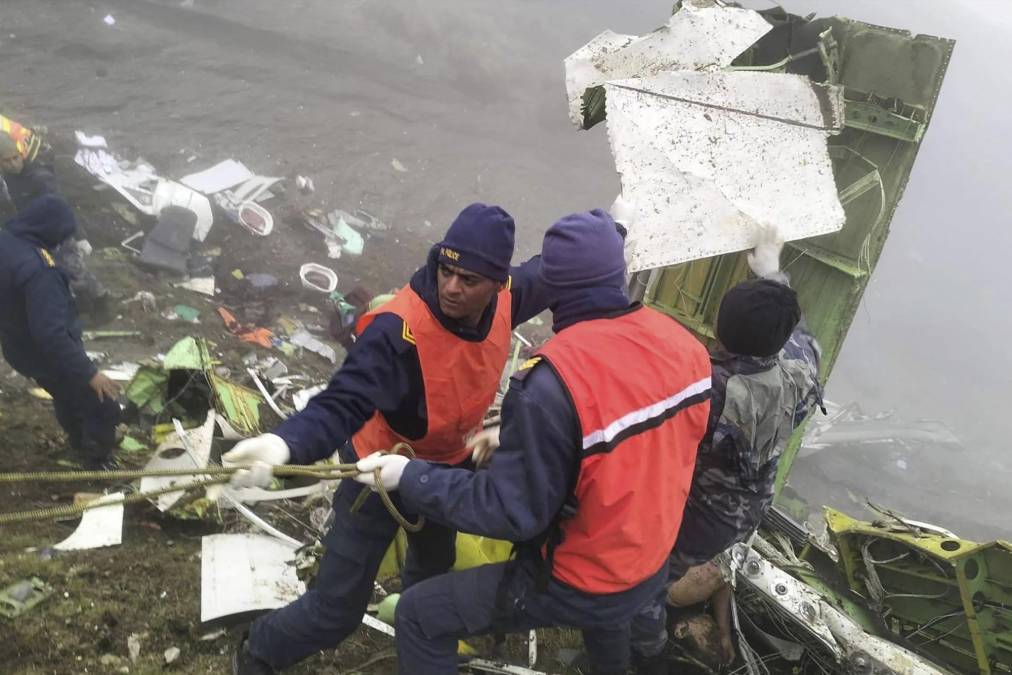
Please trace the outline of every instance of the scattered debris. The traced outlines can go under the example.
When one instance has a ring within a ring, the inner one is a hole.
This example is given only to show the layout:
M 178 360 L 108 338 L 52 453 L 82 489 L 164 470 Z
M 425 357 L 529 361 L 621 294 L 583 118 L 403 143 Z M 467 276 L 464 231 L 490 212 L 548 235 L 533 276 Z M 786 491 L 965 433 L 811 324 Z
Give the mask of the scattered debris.
M 130 251 L 138 255 L 142 254 L 141 250 L 129 245 L 134 241 L 145 236 L 144 231 L 139 231 L 128 237 L 120 242 L 120 245 Z
M 124 301 L 124 304 L 129 304 L 133 302 L 140 302 L 144 312 L 150 313 L 156 311 L 157 308 L 156 299 L 153 293 L 146 291 L 140 291 L 131 298 Z
M 99 508 L 92 508 L 83 512 L 81 522 L 72 534 L 60 542 L 51 547 L 63 551 L 91 549 L 119 545 L 122 541 L 122 534 L 124 507 L 122 501 L 125 493 L 118 492 L 100 497 L 97 501 L 110 505 Z
M 189 469 L 206 467 L 209 462 L 215 422 L 215 412 L 211 409 L 204 424 L 185 433 L 185 445 L 178 433 L 172 432 L 159 446 L 149 462 L 145 466 L 145 470 Z M 195 476 L 146 476 L 141 479 L 140 490 L 144 492 L 162 489 L 193 482 Z M 184 495 L 184 490 L 159 495 L 155 500 L 155 505 L 160 511 L 164 512 L 173 507 Z
M 219 307 L 217 310 L 223 321 L 227 329 L 234 335 L 243 341 L 259 345 L 266 348 L 271 348 L 273 344 L 274 333 L 268 329 L 260 327 L 246 327 L 241 325 L 237 320 L 233 314 L 223 307 Z
M 315 185 L 312 179 L 304 176 L 298 175 L 296 178 L 296 184 L 298 189 L 304 194 L 309 194 L 315 192 Z
M 248 231 L 257 236 L 267 236 L 272 232 L 274 224 L 273 216 L 263 207 L 253 201 L 248 201 L 241 204 L 238 210 L 237 218 L 237 222 Z
M 177 319 L 191 323 L 199 323 L 199 316 L 200 312 L 195 308 L 181 304 L 177 304 L 171 309 L 166 311 L 162 316 L 169 320 L 173 320 Z
M 183 185 L 206 195 L 211 195 L 231 188 L 254 178 L 253 172 L 240 162 L 229 158 L 203 171 L 184 176 L 180 181 Z
M 396 171 L 404 173 L 409 170 L 396 158 L 391 159 L 391 165 Z
M 216 282 L 212 275 L 207 277 L 200 277 L 192 278 L 187 281 L 173 284 L 175 287 L 182 288 L 213 297 L 216 293 Z
M 197 215 L 188 209 L 176 206 L 168 206 L 159 213 L 157 223 L 145 238 L 139 262 L 146 266 L 183 275 L 187 273 L 187 265 L 191 241 L 197 221 Z
M 26 580 L 19 581 L 0 591 L 0 615 L 10 619 L 16 618 L 34 607 L 53 594 L 54 589 L 36 576 Z
M 233 615 L 272 609 L 288 604 L 304 592 L 305 586 L 297 577 L 293 563 L 295 559 L 295 547 L 270 536 L 255 534 L 216 534 L 203 537 L 201 553 L 201 621 L 205 623 Z
M 306 263 L 301 266 L 299 274 L 303 287 L 310 290 L 314 290 L 326 293 L 331 293 L 337 288 L 338 282 L 338 276 L 332 269 L 315 263 Z
M 300 330 L 290 336 L 290 343 L 296 346 L 302 347 L 319 355 L 333 363 L 337 362 L 337 356 L 334 349 L 313 336 L 307 330 Z
M 207 197 L 185 186 L 175 182 L 166 180 L 159 180 L 153 194 L 152 201 L 152 208 L 155 215 L 159 215 L 166 207 L 173 206 L 185 209 L 193 213 L 196 219 L 192 237 L 201 242 L 205 240 L 213 224 L 213 216 L 210 202 Z
M 131 453 L 138 452 L 148 449 L 147 445 L 128 435 L 123 437 L 123 438 L 119 445 L 119 449 L 124 452 Z

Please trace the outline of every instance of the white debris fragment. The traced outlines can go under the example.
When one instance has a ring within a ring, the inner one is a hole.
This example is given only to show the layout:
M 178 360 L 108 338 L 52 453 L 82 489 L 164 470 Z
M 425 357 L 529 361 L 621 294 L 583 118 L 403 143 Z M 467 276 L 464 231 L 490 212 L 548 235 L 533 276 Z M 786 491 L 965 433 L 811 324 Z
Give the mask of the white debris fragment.
M 182 178 L 180 182 L 190 188 L 206 195 L 217 193 L 245 182 L 254 177 L 253 172 L 240 162 L 233 159 L 227 159 L 203 171 L 191 174 Z
M 102 21 L 108 26 L 113 26 L 116 24 L 116 20 L 111 14 L 107 14 Z
M 565 59 L 567 92 L 572 122 L 580 127 L 583 118 L 581 110 L 584 91 L 612 80 L 655 75 L 661 72 L 677 70 L 716 70 L 727 66 L 740 54 L 773 27 L 755 11 L 723 6 L 710 0 L 684 0 L 680 9 L 673 14 L 666 25 L 641 37 L 616 34 L 608 29 Z
M 141 649 L 141 637 L 138 633 L 133 633 L 128 636 L 127 643 L 129 657 L 132 662 L 136 662 L 139 657 Z
M 158 448 L 155 454 L 144 468 L 148 470 L 205 468 L 209 461 L 215 423 L 215 412 L 213 408 L 209 411 L 206 421 L 203 425 L 185 432 L 186 441 L 185 446 L 176 432 L 170 433 Z M 147 476 L 141 479 L 140 490 L 146 492 L 187 484 L 199 480 L 199 476 Z M 185 493 L 181 490 L 160 495 L 155 500 L 155 505 L 161 511 L 168 511 Z
M 173 284 L 173 287 L 182 288 L 213 297 L 216 293 L 215 279 L 212 275 L 208 277 L 200 277 L 192 278 L 184 282 Z
M 391 165 L 396 171 L 401 172 L 406 172 L 409 170 L 396 158 L 391 159 Z
M 304 592 L 304 584 L 297 578 L 294 564 L 296 547 L 270 536 L 251 534 L 217 534 L 203 537 L 201 555 L 201 621 L 205 622 L 231 615 L 280 607 L 294 600 Z
M 787 241 L 839 231 L 845 218 L 838 196 L 826 139 L 842 127 L 842 91 L 836 86 L 812 85 L 807 78 L 796 75 L 745 71 L 709 72 L 678 71 L 640 79 L 619 80 L 606 84 L 609 139 L 626 200 L 635 205 L 636 214 L 625 245 L 630 273 L 751 248 L 759 224 L 774 224 Z
M 311 335 L 308 331 L 300 330 L 293 334 L 290 338 L 290 342 L 294 345 L 301 347 L 318 354 L 332 363 L 336 363 L 337 357 L 335 350 L 321 341 Z
M 165 650 L 164 655 L 164 660 L 167 665 L 175 662 L 179 657 L 182 651 L 177 647 L 173 646 Z
M 71 535 L 55 545 L 51 548 L 64 551 L 81 550 L 120 545 L 122 541 L 122 530 L 124 507 L 122 501 L 125 493 L 118 492 L 103 496 L 97 500 L 110 505 L 84 511 L 79 525 Z

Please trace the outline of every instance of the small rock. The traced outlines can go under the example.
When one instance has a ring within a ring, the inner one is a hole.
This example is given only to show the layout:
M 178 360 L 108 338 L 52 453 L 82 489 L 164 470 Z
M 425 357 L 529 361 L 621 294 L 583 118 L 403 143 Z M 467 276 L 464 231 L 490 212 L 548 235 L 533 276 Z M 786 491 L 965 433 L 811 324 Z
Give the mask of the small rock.
M 178 647 L 171 647 L 164 652 L 164 658 L 166 664 L 171 664 L 179 658 L 181 651 Z

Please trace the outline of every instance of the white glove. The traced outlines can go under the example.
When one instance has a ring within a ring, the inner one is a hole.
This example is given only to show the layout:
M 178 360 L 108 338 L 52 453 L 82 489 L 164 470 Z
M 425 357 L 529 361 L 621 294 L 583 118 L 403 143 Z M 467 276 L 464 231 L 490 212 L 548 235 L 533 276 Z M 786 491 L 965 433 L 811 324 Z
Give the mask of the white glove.
M 233 487 L 242 488 L 256 487 L 265 488 L 269 487 L 273 478 L 273 466 L 286 464 L 290 458 L 290 451 L 286 442 L 277 435 L 269 433 L 241 441 L 221 457 L 223 466 L 251 465 L 250 469 L 239 469 L 232 476 L 230 483 Z
M 620 193 L 614 201 L 610 209 L 610 214 L 615 222 L 620 224 L 628 230 L 635 219 L 636 212 L 635 203 L 627 199 Z
M 476 467 L 480 467 L 490 462 L 492 455 L 500 445 L 500 426 L 496 425 L 476 433 L 471 437 L 467 443 L 467 447 L 472 448 L 472 459 Z
M 748 264 L 754 274 L 761 278 L 770 278 L 779 275 L 780 256 L 784 243 L 775 225 L 760 224 L 758 228 L 755 247 L 747 256 Z
M 376 489 L 376 481 L 374 473 L 375 469 L 381 469 L 380 484 L 388 491 L 392 491 L 398 488 L 403 472 L 410 459 L 401 455 L 391 454 L 384 454 L 377 452 L 357 462 L 356 467 L 361 473 L 354 480 Z
M 76 242 L 76 246 L 81 256 L 85 257 L 90 255 L 93 250 L 92 246 L 88 240 L 84 239 Z

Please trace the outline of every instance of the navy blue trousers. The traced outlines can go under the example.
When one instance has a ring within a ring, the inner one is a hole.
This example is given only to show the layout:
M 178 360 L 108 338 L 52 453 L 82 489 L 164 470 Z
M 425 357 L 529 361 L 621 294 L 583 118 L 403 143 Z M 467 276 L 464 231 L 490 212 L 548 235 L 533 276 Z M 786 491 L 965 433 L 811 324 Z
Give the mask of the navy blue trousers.
M 36 378 L 39 385 L 52 396 L 55 414 L 59 423 L 67 435 L 71 446 L 85 463 L 99 463 L 110 457 L 115 447 L 115 430 L 120 418 L 120 408 L 117 401 L 109 399 L 100 401 L 97 395 L 87 383 L 74 385 L 56 379 Z
M 454 675 L 458 672 L 457 640 L 478 634 L 520 632 L 540 627 L 561 626 L 581 629 L 595 675 L 623 674 L 627 672 L 630 655 L 629 637 L 631 620 L 636 611 L 662 588 L 667 569 L 628 591 L 607 595 L 590 595 L 551 580 L 543 591 L 537 587 L 538 563 L 527 558 L 442 575 L 417 584 L 403 593 L 397 606 L 396 623 L 399 672 L 403 675 Z
M 398 526 L 375 493 L 371 493 L 357 513 L 351 513 L 350 508 L 364 486 L 346 479 L 339 486 L 333 501 L 335 521 L 323 540 L 326 550 L 320 562 L 319 571 L 314 586 L 293 603 L 259 618 L 251 626 L 248 643 L 251 654 L 280 670 L 323 650 L 334 648 L 356 630 L 367 607 L 382 559 L 397 533 Z M 430 521 L 420 532 L 408 535 L 408 550 L 402 574 L 403 587 L 408 588 L 425 579 L 447 572 L 455 563 L 455 531 Z M 395 492 L 391 493 L 394 503 L 411 522 L 417 517 L 403 508 Z M 356 459 L 347 446 L 341 452 L 342 462 L 352 462 Z

